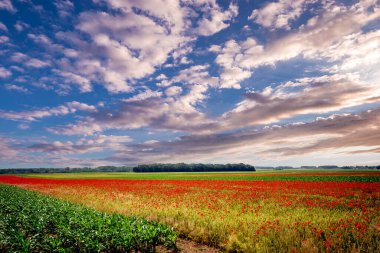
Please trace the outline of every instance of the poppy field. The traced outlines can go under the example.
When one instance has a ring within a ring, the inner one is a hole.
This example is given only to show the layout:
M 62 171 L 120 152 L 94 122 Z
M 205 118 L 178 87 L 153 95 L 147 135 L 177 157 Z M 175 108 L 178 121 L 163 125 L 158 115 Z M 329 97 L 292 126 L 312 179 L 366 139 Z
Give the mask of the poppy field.
M 0 176 L 0 183 L 13 185 L 48 195 L 58 199 L 82 205 L 106 213 L 115 213 L 131 217 L 137 217 L 170 226 L 182 237 L 213 246 L 223 251 L 234 252 L 379 252 L 380 245 L 380 172 L 306 172 L 298 171 L 294 173 L 273 172 L 269 173 L 191 173 L 181 177 L 174 173 L 147 174 L 125 173 L 99 174 L 92 178 L 89 174 L 41 175 L 46 178 L 13 176 Z

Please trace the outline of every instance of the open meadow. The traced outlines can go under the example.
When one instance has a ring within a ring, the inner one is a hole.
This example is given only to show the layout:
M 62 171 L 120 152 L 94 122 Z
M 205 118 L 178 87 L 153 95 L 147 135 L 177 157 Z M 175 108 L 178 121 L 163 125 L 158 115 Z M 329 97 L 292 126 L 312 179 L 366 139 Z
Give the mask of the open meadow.
M 41 193 L 62 200 L 78 204 L 109 214 L 119 214 L 129 217 L 138 217 L 151 222 L 171 227 L 180 236 L 230 252 L 379 252 L 380 245 L 380 172 L 370 171 L 272 171 L 232 173 L 129 173 L 32 174 L 20 176 L 0 176 L 0 183 L 14 185 L 21 188 Z M 163 241 L 163 245 L 171 240 Z

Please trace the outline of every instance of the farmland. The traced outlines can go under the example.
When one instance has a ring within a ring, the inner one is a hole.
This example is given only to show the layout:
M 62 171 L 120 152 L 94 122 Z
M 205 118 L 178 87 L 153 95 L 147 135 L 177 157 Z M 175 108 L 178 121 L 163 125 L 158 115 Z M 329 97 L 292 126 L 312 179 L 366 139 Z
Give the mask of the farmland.
M 272 171 L 249 173 L 148 173 L 144 174 L 130 173 L 105 173 L 55 174 L 16 176 L 0 176 L 0 183 L 13 185 L 98 210 L 100 212 L 121 214 L 129 217 L 133 216 L 168 225 L 182 237 L 210 245 L 225 251 L 258 252 L 377 252 L 380 248 L 380 173 L 367 171 L 292 171 L 288 172 Z
M 119 179 L 142 180 L 239 180 L 270 181 L 330 181 L 353 182 L 380 182 L 380 172 L 372 171 L 331 170 L 307 170 L 290 170 L 284 171 L 264 170 L 266 171 L 250 172 L 201 172 L 183 173 L 179 172 L 171 173 L 120 173 L 116 172 L 110 173 L 57 173 L 35 174 L 22 174 L 23 177 L 54 179 Z
M 97 252 L 101 251 L 114 252 L 124 252 L 132 250 L 147 252 L 154 250 L 155 246 L 161 244 L 171 248 L 175 248 L 176 234 L 171 228 L 163 225 L 137 218 L 129 218 L 115 214 L 103 214 L 94 210 L 21 189 L 10 186 L 0 185 L 0 213 L 1 217 L 0 230 L 1 239 L 0 244 L 0 251 L 33 252 L 55 251 L 64 252 Z

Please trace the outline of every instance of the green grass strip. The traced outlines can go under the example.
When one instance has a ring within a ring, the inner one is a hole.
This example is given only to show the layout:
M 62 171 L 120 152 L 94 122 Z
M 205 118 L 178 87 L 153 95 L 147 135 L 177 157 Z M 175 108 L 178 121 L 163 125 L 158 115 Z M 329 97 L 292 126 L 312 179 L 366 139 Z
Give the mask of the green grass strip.
M 33 192 L 25 190 L 12 186 L 0 185 L 0 252 L 132 252 L 154 252 L 157 245 L 163 245 L 170 249 L 176 249 L 176 233 L 168 226 L 138 218 L 119 215 L 102 213 L 89 208 L 59 200 Z
M 60 179 L 115 179 L 138 180 L 246 180 L 269 181 L 312 181 L 316 182 L 321 181 L 346 182 L 380 182 L 380 176 L 376 174 L 372 175 L 343 175 L 329 175 L 327 172 L 326 175 L 306 175 L 292 175 L 292 173 L 286 173 L 289 175 L 272 175 L 272 173 L 260 174 L 254 172 L 246 175 L 236 175 L 228 173 L 199 173 L 190 172 L 186 173 L 62 173 L 40 174 L 20 174 L 17 176 L 35 178 Z

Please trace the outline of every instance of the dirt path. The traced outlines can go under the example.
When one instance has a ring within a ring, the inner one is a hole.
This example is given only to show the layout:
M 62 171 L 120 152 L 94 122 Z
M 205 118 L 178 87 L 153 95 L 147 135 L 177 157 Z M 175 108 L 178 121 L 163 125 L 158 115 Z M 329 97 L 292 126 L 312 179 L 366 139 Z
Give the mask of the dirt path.
M 200 244 L 193 241 L 178 238 L 177 241 L 177 245 L 180 251 L 178 252 L 183 253 L 200 253 L 198 252 L 207 253 L 220 253 L 221 251 L 217 249 L 210 247 L 206 245 Z M 170 251 L 163 247 L 157 247 L 157 249 L 156 249 L 158 253 L 171 253 L 174 251 Z

